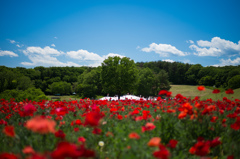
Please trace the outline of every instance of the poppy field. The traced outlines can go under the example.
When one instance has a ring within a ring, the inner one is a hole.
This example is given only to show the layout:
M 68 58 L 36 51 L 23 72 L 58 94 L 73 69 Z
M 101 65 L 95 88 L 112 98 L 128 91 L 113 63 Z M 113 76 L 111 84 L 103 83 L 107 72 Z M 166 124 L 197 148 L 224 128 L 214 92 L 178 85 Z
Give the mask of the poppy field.
M 159 97 L 155 100 L 124 100 L 120 101 L 92 100 L 86 99 L 66 101 L 50 101 L 46 100 L 38 101 L 32 101 L 26 100 L 21 102 L 9 101 L 2 99 L 0 101 L 0 127 L 1 131 L 0 136 L 0 158 L 7 159 L 23 158 L 34 159 L 92 158 L 107 159 L 130 159 L 134 158 L 145 159 L 151 158 L 170 159 L 194 158 L 229 159 L 240 159 L 240 99 L 229 99 L 228 95 L 234 93 L 232 89 L 226 90 L 226 95 L 222 100 L 214 101 L 212 99 L 202 100 L 198 97 L 191 99 L 178 94 L 174 97 L 171 97 L 171 92 L 163 90 L 159 92 Z M 198 91 L 204 91 L 205 87 L 199 86 Z M 220 91 L 216 89 L 212 93 L 219 93 Z

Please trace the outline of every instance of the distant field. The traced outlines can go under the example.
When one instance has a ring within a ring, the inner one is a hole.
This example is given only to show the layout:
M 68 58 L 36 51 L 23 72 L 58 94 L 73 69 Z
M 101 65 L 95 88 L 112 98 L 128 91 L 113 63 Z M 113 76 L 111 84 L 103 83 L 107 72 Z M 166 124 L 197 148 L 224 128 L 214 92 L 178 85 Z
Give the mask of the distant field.
M 77 100 L 81 99 L 73 96 L 53 96 L 49 95 L 47 96 L 50 101 L 52 97 L 60 97 L 60 99 L 61 101 L 66 100 L 66 101 L 73 100 Z M 52 99 L 55 100 L 57 99 Z
M 211 98 L 214 100 L 222 100 L 223 97 L 226 97 L 230 99 L 240 99 L 240 88 L 234 90 L 234 94 L 230 95 L 224 93 L 226 92 L 222 92 L 218 94 L 213 94 L 211 89 L 207 89 L 207 87 L 205 91 L 200 91 L 196 88 L 199 86 L 180 85 L 171 85 L 171 87 L 170 91 L 172 92 L 172 96 L 175 96 L 177 94 L 181 94 L 186 97 L 190 97 L 193 98 L 197 96 L 201 97 L 201 100 L 205 100 Z

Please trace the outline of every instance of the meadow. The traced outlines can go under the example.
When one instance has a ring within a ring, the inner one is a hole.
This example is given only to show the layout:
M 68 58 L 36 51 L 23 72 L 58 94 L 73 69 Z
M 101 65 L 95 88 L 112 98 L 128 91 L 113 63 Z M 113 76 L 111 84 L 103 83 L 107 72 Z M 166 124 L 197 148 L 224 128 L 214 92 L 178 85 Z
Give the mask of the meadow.
M 223 92 L 208 90 L 203 87 L 195 87 L 195 92 L 199 92 L 204 98 L 205 92 L 210 91 L 213 95 L 224 95 L 222 99 L 215 101 L 211 99 L 203 100 L 197 96 L 190 98 L 184 96 L 184 92 L 175 95 L 174 92 L 160 91 L 158 99 L 155 101 L 134 100 L 116 101 L 104 101 L 84 99 L 73 100 L 53 101 L 44 100 L 40 101 L 30 101 L 26 100 L 21 102 L 0 100 L 0 128 L 2 131 L 0 138 L 1 145 L 0 150 L 0 158 L 15 158 L 46 159 L 51 158 L 55 159 L 70 158 L 90 158 L 113 159 L 122 158 L 126 159 L 139 158 L 145 159 L 150 158 L 171 159 L 190 158 L 201 158 L 226 159 L 240 158 L 240 136 L 239 132 L 240 126 L 240 100 L 231 97 L 239 90 Z M 171 96 L 175 98 L 167 98 Z

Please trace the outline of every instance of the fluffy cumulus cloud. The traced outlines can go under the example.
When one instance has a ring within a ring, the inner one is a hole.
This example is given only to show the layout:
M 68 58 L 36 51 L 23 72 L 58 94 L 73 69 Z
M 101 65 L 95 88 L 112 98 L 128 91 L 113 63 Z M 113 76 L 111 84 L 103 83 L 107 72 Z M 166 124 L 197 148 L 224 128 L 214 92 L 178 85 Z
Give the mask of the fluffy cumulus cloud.
M 55 47 L 55 44 L 51 44 L 52 47 Z
M 173 63 L 174 61 L 170 59 L 166 59 L 161 61 L 165 61 L 168 62 Z
M 14 57 L 18 57 L 18 54 L 15 53 L 11 51 L 4 51 L 0 50 L 0 56 L 7 56 Z
M 215 66 L 221 66 L 234 65 L 232 66 L 240 65 L 240 57 L 236 57 L 238 58 L 231 60 L 230 58 L 228 59 L 220 59 L 220 64 L 214 65 Z
M 158 54 L 162 57 L 166 57 L 172 55 L 182 56 L 186 56 L 188 54 L 186 53 L 181 51 L 176 48 L 176 47 L 169 44 L 159 44 L 153 43 L 149 45 L 149 47 L 142 48 L 141 50 L 145 52 L 152 52 L 152 51 Z
M 237 44 L 228 40 L 222 39 L 218 37 L 215 37 L 210 40 L 212 41 L 207 41 L 201 40 L 197 41 L 197 45 L 193 44 L 189 46 L 189 48 L 195 51 L 194 55 L 201 56 L 217 56 L 228 55 L 228 56 L 240 54 L 240 40 Z
M 37 47 L 31 46 L 33 47 L 28 47 L 22 52 L 28 57 L 31 62 L 21 62 L 22 65 L 29 66 L 79 66 L 81 65 L 71 62 L 61 62 L 55 57 L 59 56 L 64 55 L 64 53 L 48 46 L 44 47 L 45 48 Z
M 84 61 L 88 62 L 88 66 L 96 67 L 101 65 L 101 64 L 106 58 L 111 57 L 117 56 L 121 57 L 125 57 L 123 56 L 118 54 L 112 53 L 110 53 L 106 55 L 101 56 L 95 53 L 87 51 L 88 50 L 79 49 L 81 50 L 75 51 L 70 51 L 66 53 L 66 55 L 81 62 Z
M 110 53 L 106 55 L 101 56 L 95 53 L 87 51 L 87 50 L 69 51 L 65 53 L 54 48 L 52 48 L 48 46 L 44 47 L 45 48 L 30 46 L 32 47 L 28 47 L 22 52 L 28 57 L 31 62 L 23 62 L 20 64 L 27 66 L 47 66 L 45 67 L 52 66 L 84 66 L 82 65 L 96 67 L 101 65 L 101 64 L 106 58 L 116 56 L 125 57 L 123 56 L 118 54 Z M 70 62 L 72 61 L 63 62 L 59 61 L 57 57 L 63 56 L 71 58 L 78 61 L 78 63 Z

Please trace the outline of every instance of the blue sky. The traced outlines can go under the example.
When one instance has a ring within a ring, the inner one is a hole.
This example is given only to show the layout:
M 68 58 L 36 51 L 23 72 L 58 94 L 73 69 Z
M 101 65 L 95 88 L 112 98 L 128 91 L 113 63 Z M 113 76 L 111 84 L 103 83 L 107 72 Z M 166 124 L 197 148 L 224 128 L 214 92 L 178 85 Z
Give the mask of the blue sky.
M 155 0 L 111 0 L 107 1 L 93 0 L 72 0 L 66 1 L 56 0 L 21 0 L 0 0 L 0 65 L 4 65 L 8 67 L 23 67 L 32 68 L 38 66 L 99 66 L 105 58 L 116 55 L 129 57 L 136 62 L 142 62 L 162 60 L 172 62 L 174 61 L 193 64 L 200 64 L 204 66 L 211 66 L 240 65 L 240 1 L 236 0 L 204 0 L 200 1 L 186 0 L 171 0 L 165 1 Z

